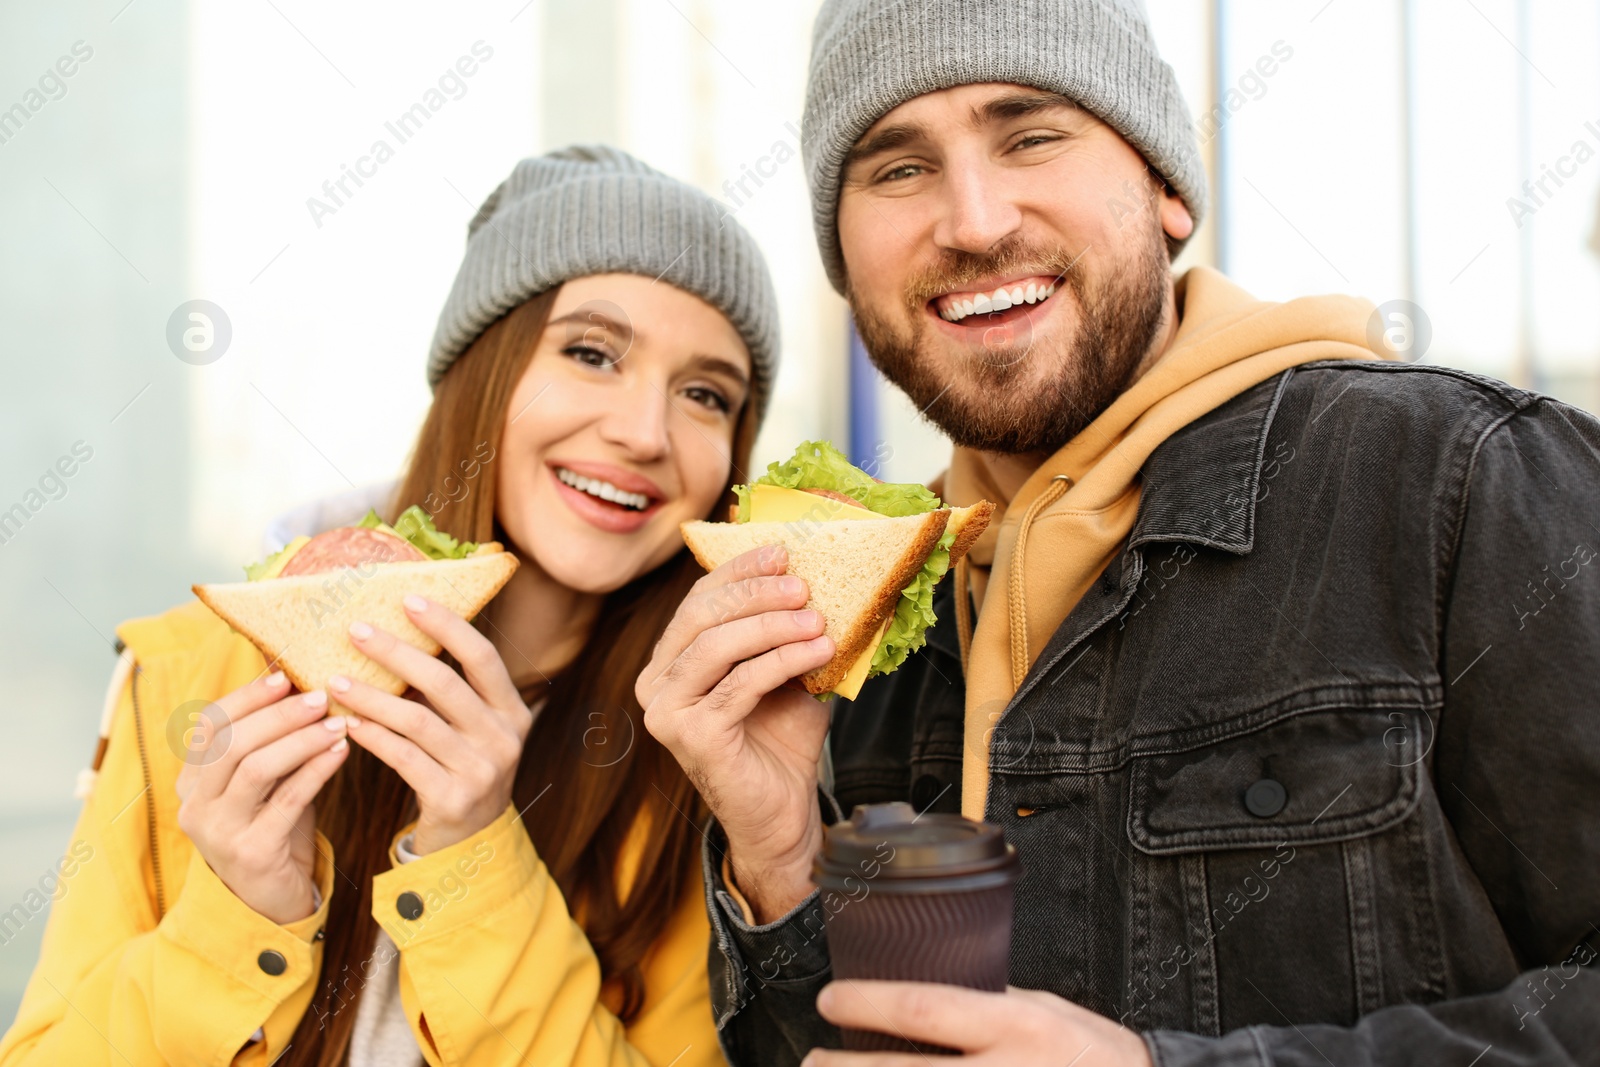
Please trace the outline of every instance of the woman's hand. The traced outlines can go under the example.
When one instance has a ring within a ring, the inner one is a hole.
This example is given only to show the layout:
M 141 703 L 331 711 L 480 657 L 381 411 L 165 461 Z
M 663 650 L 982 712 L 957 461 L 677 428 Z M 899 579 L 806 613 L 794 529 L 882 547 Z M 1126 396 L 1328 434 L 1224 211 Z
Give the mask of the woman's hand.
M 292 694 L 284 673 L 276 672 L 227 694 L 208 707 L 197 743 L 190 745 L 185 766 L 176 783 L 181 803 L 177 822 L 219 879 L 246 904 L 275 923 L 286 924 L 311 916 L 314 908 L 315 796 L 346 758 L 345 719 L 329 715 L 326 693 Z
M 440 643 L 464 667 L 465 679 L 442 662 L 389 633 L 356 621 L 349 629 L 354 646 L 406 682 L 428 703 L 396 696 L 337 675 L 328 682 L 335 700 L 356 714 L 349 736 L 400 774 L 417 795 L 420 813 L 411 849 L 420 856 L 469 838 L 494 821 L 510 802 L 515 773 L 534 717 L 522 700 L 497 650 L 476 628 L 446 608 L 416 595 L 403 600 L 408 616 L 417 627 Z

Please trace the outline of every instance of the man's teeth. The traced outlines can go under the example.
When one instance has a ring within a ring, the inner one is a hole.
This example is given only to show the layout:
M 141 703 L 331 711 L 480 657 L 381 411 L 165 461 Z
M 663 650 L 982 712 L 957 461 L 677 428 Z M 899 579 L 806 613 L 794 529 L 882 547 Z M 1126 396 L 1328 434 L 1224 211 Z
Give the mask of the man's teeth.
M 1034 281 L 1024 286 L 1020 285 L 996 289 L 991 293 L 966 294 L 961 297 L 941 301 L 939 315 L 947 321 L 957 322 L 973 314 L 985 314 L 1006 310 L 1017 305 L 1039 303 L 1055 293 L 1057 286 L 1055 282 L 1042 287 Z
M 608 482 L 583 476 L 564 468 L 557 468 L 556 472 L 560 481 L 573 488 L 593 496 L 637 510 L 643 510 L 649 506 L 649 498 L 642 494 L 625 492 Z

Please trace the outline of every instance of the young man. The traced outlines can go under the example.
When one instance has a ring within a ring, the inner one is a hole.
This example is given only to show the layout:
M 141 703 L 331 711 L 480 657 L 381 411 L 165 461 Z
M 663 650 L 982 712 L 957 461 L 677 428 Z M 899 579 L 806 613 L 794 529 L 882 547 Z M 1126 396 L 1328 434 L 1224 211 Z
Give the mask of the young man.
M 830 709 L 781 683 L 829 660 L 832 650 L 779 550 L 749 554 L 707 576 L 683 605 L 637 687 L 648 725 L 696 780 L 716 816 L 707 851 L 714 996 L 724 1048 L 735 1064 L 790 1064 L 849 1025 L 963 1050 L 974 1063 L 1020 1065 L 1596 1063 L 1600 1032 L 1600 794 L 1600 422 L 1552 400 L 1456 371 L 1376 358 L 1367 341 L 1372 306 L 1340 296 L 1262 304 L 1208 269 L 1171 277 L 1169 256 L 1191 235 L 1206 193 L 1192 129 L 1136 0 L 829 0 L 816 25 L 804 139 L 820 249 L 875 361 L 957 444 L 941 493 L 957 505 L 988 497 L 1005 509 L 935 601 L 942 623 L 902 669 Z M 998 822 L 1022 855 L 1008 993 L 907 983 L 829 983 L 828 952 L 808 871 L 836 804 L 900 800 Z M 910 1065 L 921 1057 L 813 1052 L 808 1065 Z M 833 788 L 819 807 L 815 767 L 830 736 Z

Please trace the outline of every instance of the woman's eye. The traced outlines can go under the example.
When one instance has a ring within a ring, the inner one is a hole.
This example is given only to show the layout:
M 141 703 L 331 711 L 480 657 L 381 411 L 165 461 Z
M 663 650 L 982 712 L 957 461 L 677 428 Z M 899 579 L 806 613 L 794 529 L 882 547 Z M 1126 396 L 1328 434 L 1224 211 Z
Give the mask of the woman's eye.
M 731 405 L 727 398 L 719 392 L 710 388 L 696 386 L 685 390 L 685 395 L 694 402 L 700 404 L 709 409 L 727 413 L 731 411 Z
M 576 344 L 563 349 L 564 354 L 583 364 L 599 368 L 608 368 L 613 366 L 618 362 L 609 352 L 586 345 Z

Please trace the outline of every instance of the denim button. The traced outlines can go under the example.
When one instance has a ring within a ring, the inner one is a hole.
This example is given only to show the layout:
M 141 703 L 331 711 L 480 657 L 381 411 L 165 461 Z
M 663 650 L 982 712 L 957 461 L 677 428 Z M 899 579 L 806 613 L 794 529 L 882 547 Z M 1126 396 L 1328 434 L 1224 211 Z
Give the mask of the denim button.
M 416 920 L 422 915 L 424 909 L 422 900 L 419 895 L 411 891 L 406 891 L 399 895 L 396 901 L 396 909 L 401 916 L 408 920 Z
M 258 966 L 265 973 L 272 976 L 282 975 L 287 969 L 287 961 L 283 954 L 275 950 L 268 950 L 262 951 L 258 957 Z
M 911 798 L 913 806 L 920 812 L 925 810 L 929 807 L 938 799 L 945 788 L 945 784 L 936 776 L 929 774 L 925 774 L 918 777 L 912 787 Z
M 1263 818 L 1271 817 L 1281 812 L 1287 802 L 1287 792 L 1282 784 L 1272 778 L 1263 778 L 1249 787 L 1244 796 L 1245 807 L 1253 815 Z

